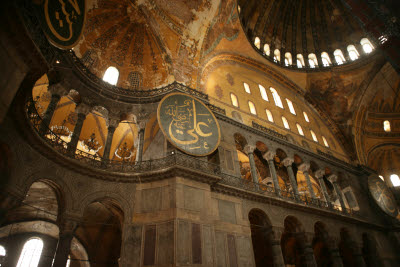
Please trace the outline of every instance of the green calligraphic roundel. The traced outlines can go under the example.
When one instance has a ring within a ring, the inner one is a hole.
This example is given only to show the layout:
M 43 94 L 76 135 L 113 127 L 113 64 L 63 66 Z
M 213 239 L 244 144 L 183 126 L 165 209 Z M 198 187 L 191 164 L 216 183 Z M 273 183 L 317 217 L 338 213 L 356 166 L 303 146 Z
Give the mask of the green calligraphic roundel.
M 69 49 L 75 46 L 81 37 L 85 22 L 86 16 L 86 0 L 33 0 L 36 14 L 41 26 L 49 41 L 51 43 L 55 46 L 62 49 Z
M 190 155 L 201 156 L 209 155 L 217 149 L 220 141 L 220 130 L 219 125 L 212 111 L 203 103 L 192 96 L 181 93 L 173 93 L 164 97 L 159 104 L 157 112 L 157 117 L 159 125 L 167 139 L 177 148 Z
M 392 193 L 385 183 L 385 182 L 380 179 L 377 175 L 371 175 L 368 179 L 368 186 L 371 194 L 373 198 L 381 209 L 390 216 L 395 217 L 398 215 L 398 211 L 397 204 L 394 197 Z

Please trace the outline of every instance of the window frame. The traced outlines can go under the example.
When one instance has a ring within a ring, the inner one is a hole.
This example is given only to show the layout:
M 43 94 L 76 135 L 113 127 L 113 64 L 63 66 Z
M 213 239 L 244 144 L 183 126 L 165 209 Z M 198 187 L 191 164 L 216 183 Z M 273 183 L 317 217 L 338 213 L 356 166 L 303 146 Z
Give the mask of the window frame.
M 267 93 L 266 88 L 260 84 L 258 84 L 258 85 L 260 92 L 261 95 L 263 100 L 267 101 L 268 103 L 269 101 L 269 99 Z
M 287 98 L 286 99 L 286 100 L 290 113 L 294 115 L 297 115 L 292 101 Z
M 274 101 L 274 102 L 276 106 L 281 108 L 284 109 L 282 101 L 276 89 L 272 87 L 269 88 L 272 94 Z
M 257 112 L 256 107 L 254 103 L 255 102 L 253 102 L 249 100 L 248 101 L 248 106 L 251 114 L 253 115 L 257 115 Z M 251 105 L 253 106 L 254 112 L 255 113 L 253 113 Z
M 296 125 L 298 132 L 301 136 L 304 136 L 304 132 L 300 124 L 298 123 L 296 123 Z
M 232 106 L 239 108 L 239 103 L 238 98 L 235 94 L 231 92 L 230 94 L 231 102 Z M 236 100 L 237 106 L 233 103 L 233 98 L 232 98 L 233 96 Z
M 30 237 L 24 244 L 19 256 L 18 262 L 16 267 L 19 267 L 26 266 L 26 263 L 29 263 L 29 266 L 34 266 L 37 267 L 39 264 L 42 255 L 44 244 L 43 240 L 41 238 L 37 237 Z M 40 241 L 40 249 L 37 248 L 37 243 L 35 247 L 36 248 L 28 248 L 28 243 L 34 241 L 32 240 L 36 240 Z M 26 257 L 27 255 L 29 258 L 28 260 Z M 36 266 L 34 264 L 32 265 L 32 263 L 36 263 Z M 38 254 L 38 256 L 36 255 L 34 254 Z
M 243 82 L 244 89 L 246 93 L 251 94 L 251 90 L 249 84 L 248 84 L 245 82 Z
M 282 116 L 282 121 L 285 129 L 286 129 L 290 130 L 290 126 L 288 121 L 286 117 Z
M 274 121 L 273 115 L 271 111 L 269 109 L 265 109 L 268 121 L 273 123 Z
M 319 143 L 318 140 L 318 139 L 314 131 L 310 129 L 310 133 L 313 141 L 317 143 Z
M 116 67 L 112 66 L 109 66 L 104 73 L 102 80 L 107 83 L 111 85 L 116 86 L 118 82 L 119 78 L 119 71 Z M 116 74 L 116 78 L 115 76 Z

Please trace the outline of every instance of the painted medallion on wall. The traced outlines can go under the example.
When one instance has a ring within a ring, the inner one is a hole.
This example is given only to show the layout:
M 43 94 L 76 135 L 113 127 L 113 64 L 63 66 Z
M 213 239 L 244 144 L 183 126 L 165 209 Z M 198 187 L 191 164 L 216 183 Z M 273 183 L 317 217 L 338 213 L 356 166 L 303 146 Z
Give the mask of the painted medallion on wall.
M 390 216 L 395 217 L 397 216 L 398 212 L 397 204 L 394 197 L 392 193 L 385 183 L 385 182 L 380 179 L 377 175 L 371 175 L 368 179 L 368 186 L 371 194 L 373 198 L 381 209 Z
M 215 151 L 219 144 L 220 140 L 220 130 L 219 125 L 213 113 L 204 103 L 189 95 L 181 93 L 173 93 L 164 97 L 159 103 L 157 113 L 157 117 L 159 125 L 167 139 L 176 147 L 186 153 L 197 156 L 203 156 L 208 155 Z
M 33 0 L 36 14 L 42 29 L 46 35 L 50 43 L 59 48 L 64 49 L 69 49 L 75 46 L 81 36 L 84 27 L 86 14 L 86 0 Z

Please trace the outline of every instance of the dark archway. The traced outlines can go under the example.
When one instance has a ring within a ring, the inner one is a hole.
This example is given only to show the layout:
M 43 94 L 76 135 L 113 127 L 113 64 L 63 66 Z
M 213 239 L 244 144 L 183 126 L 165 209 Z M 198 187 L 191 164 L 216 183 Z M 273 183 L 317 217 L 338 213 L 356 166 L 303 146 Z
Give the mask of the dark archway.
M 284 231 L 281 238 L 281 246 L 285 265 L 300 267 L 307 266 L 305 255 L 305 236 L 303 228 L 301 224 L 298 219 L 292 216 L 285 217 L 284 226 Z
M 266 214 L 262 211 L 258 209 L 252 209 L 249 213 L 248 217 L 250 222 L 251 233 L 254 255 L 256 267 L 272 266 L 274 265 L 272 245 L 271 242 L 272 228 L 268 218 Z
M 343 265 L 345 267 L 350 267 L 357 266 L 357 263 L 354 257 L 354 243 L 349 232 L 347 228 L 342 228 L 340 232 L 340 235 L 341 239 L 339 244 L 339 248 L 340 256 L 342 257 Z
M 329 267 L 334 266 L 331 253 L 328 246 L 329 242 L 329 236 L 325 225 L 321 222 L 316 222 L 314 226 L 314 232 L 315 234 L 312 243 L 312 247 L 314 251 L 314 255 L 316 260 L 317 266 L 322 267 Z
M 91 266 L 108 267 L 115 266 L 115 267 L 119 266 L 118 262 L 120 255 L 122 236 L 122 223 L 124 220 L 124 214 L 119 204 L 115 200 L 107 198 L 108 199 L 102 199 L 92 203 L 85 208 L 83 220 L 76 230 L 75 235 L 82 243 L 86 247 Z
M 381 261 L 377 250 L 376 243 L 375 239 L 370 235 L 366 233 L 363 233 L 362 238 L 363 241 L 362 254 L 367 267 L 382 266 L 382 262 Z

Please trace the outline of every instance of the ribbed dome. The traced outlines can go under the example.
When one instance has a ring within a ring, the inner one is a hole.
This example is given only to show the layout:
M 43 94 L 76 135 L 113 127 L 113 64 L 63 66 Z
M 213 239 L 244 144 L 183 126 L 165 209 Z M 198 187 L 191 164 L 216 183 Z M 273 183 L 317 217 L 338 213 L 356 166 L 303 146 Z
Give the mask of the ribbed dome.
M 303 68 L 311 67 L 308 59 L 310 54 L 314 54 L 316 66 L 324 66 L 321 55 L 324 51 L 328 54 L 330 66 L 337 64 L 334 54 L 335 50 L 340 49 L 343 54 L 343 63 L 351 61 L 348 49 L 348 45 L 354 45 L 359 57 L 363 56 L 364 52 L 360 41 L 366 37 L 362 29 L 359 24 L 340 0 L 238 0 L 241 21 L 245 32 L 249 40 L 259 53 L 263 54 L 267 58 L 281 65 L 290 65 L 287 67 L 297 67 L 297 55 L 301 54 L 303 58 Z M 291 62 L 285 64 L 285 54 L 289 52 L 291 55 Z M 274 59 L 278 53 L 278 58 Z

